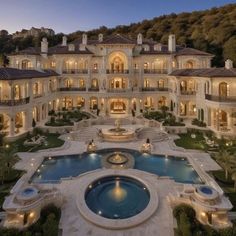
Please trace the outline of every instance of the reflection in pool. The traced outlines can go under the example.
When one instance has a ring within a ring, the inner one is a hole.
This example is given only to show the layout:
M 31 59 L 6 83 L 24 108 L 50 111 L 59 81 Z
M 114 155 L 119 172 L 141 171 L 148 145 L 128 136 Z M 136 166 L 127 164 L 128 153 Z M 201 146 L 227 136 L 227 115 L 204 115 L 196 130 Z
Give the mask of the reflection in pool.
M 85 153 L 77 155 L 72 155 L 58 156 L 50 158 L 45 159 L 42 164 L 32 177 L 32 182 L 58 182 L 61 178 L 65 178 L 77 176 L 86 172 L 91 171 L 102 168 L 101 163 L 101 157 L 110 153 L 115 152 L 126 152 L 130 154 L 134 157 L 135 161 L 134 169 L 140 170 L 155 174 L 159 176 L 168 176 L 174 179 L 175 181 L 185 183 L 202 183 L 202 182 L 197 173 L 189 163 L 187 159 L 183 158 L 170 156 L 171 157 L 166 157 L 162 155 L 147 154 L 143 154 L 135 150 L 127 149 L 114 148 L 112 149 L 106 149 L 100 150 L 95 153 Z

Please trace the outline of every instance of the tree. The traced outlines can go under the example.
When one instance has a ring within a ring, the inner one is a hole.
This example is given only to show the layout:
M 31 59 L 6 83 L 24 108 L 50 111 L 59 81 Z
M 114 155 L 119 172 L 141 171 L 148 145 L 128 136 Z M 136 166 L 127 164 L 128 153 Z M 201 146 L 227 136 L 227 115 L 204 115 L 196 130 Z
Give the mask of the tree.
M 232 173 L 231 178 L 234 182 L 234 189 L 236 192 L 236 171 Z
M 33 117 L 32 123 L 32 127 L 35 128 L 36 124 L 36 122 L 34 118 Z
M 234 36 L 230 38 L 224 45 L 223 52 L 224 58 L 225 60 L 230 59 L 234 62 L 234 66 L 236 66 L 236 36 Z
M 55 216 L 52 212 L 51 214 L 49 214 L 46 221 L 43 225 L 43 233 L 44 235 L 57 236 L 58 234 L 58 223 L 55 218 Z
M 229 172 L 233 169 L 232 168 L 236 166 L 236 159 L 231 155 L 230 154 L 227 150 L 224 149 L 220 151 L 216 156 L 217 161 L 218 161 L 223 168 L 225 172 L 225 179 L 228 179 Z

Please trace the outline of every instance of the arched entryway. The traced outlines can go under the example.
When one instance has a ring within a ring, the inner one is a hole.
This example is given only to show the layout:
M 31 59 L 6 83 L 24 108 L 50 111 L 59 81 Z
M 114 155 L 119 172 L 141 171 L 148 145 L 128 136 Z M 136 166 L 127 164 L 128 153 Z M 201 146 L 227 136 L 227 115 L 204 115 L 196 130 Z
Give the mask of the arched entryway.
M 125 114 L 127 112 L 127 108 L 126 101 L 123 99 L 111 99 L 110 104 L 110 113 L 113 114 Z

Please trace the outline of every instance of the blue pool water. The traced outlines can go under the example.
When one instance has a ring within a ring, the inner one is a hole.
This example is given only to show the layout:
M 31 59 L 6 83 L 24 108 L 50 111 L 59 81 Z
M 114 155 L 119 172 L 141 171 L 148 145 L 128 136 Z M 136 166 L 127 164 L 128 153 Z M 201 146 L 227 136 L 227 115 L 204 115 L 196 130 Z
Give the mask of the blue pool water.
M 213 192 L 211 188 L 205 186 L 201 186 L 200 188 L 199 186 L 200 191 L 204 193 L 204 194 L 211 195 L 213 194 Z
M 128 177 L 121 177 L 109 176 L 98 180 L 94 183 L 89 186 L 86 192 L 85 196 L 85 200 L 87 205 L 94 213 L 110 219 L 125 219 L 133 216 L 139 213 L 145 209 L 149 202 L 150 198 L 150 194 L 145 185 L 138 181 Z
M 33 188 L 26 188 L 22 191 L 21 195 L 22 193 L 22 196 L 31 196 L 37 193 L 37 191 Z
M 128 149 L 122 149 L 114 148 L 112 149 L 104 149 L 91 154 L 85 153 L 77 155 L 59 156 L 53 157 L 50 159 L 45 159 L 42 164 L 33 176 L 32 178 L 32 182 L 56 182 L 63 178 L 77 176 L 86 172 L 95 170 L 101 168 L 101 157 L 115 151 L 119 151 L 126 152 L 134 156 L 135 162 L 134 169 L 140 170 L 155 174 L 159 176 L 169 176 L 178 182 L 187 183 L 202 183 L 202 182 L 197 173 L 192 167 L 186 159 L 178 157 L 171 157 L 173 156 L 167 158 L 161 155 L 143 154 L 137 151 Z

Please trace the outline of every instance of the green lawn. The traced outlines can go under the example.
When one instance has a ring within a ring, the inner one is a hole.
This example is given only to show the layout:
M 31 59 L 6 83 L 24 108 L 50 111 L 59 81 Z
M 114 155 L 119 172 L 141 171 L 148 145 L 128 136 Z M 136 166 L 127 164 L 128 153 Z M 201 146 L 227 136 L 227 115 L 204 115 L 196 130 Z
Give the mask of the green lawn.
M 23 138 L 16 141 L 10 144 L 16 145 L 18 152 L 25 152 L 29 151 L 33 152 L 44 149 L 60 147 L 61 146 L 64 144 L 64 140 L 62 140 L 57 137 L 61 136 L 59 134 L 55 134 L 49 133 L 51 134 L 45 134 L 46 138 L 47 145 L 44 144 L 32 147 L 32 146 L 30 147 L 24 146 L 24 142 L 26 139 L 27 138 Z
M 31 147 L 25 147 L 23 144 L 26 139 L 27 138 L 23 138 L 9 144 L 9 149 L 4 149 L 3 147 L 1 152 L 0 153 L 0 210 L 2 210 L 2 205 L 6 196 L 9 194 L 10 190 L 14 185 L 19 178 L 21 177 L 24 172 L 13 168 L 14 164 L 18 161 L 18 157 L 16 155 L 15 157 L 15 152 L 19 152 L 32 151 L 32 152 L 43 149 L 61 147 L 64 143 L 64 141 L 58 138 L 60 134 L 45 134 L 46 138 L 47 145 L 43 144 L 39 146 Z
M 230 175 L 228 179 L 225 179 L 225 172 L 223 170 L 219 170 L 217 171 L 212 171 L 210 172 L 213 176 L 217 182 L 224 191 L 226 195 L 227 196 L 228 196 L 233 206 L 233 209 L 231 210 L 235 211 L 236 209 L 236 192 L 234 188 L 234 182 L 231 178 Z
M 202 150 L 206 150 L 208 146 L 207 145 L 205 142 L 205 140 L 202 133 L 198 133 L 194 135 L 196 135 L 196 138 L 192 138 L 191 135 L 192 133 L 189 132 L 185 134 L 179 134 L 180 138 L 181 139 L 177 139 L 174 141 L 177 146 L 182 147 L 186 149 L 193 149 Z

